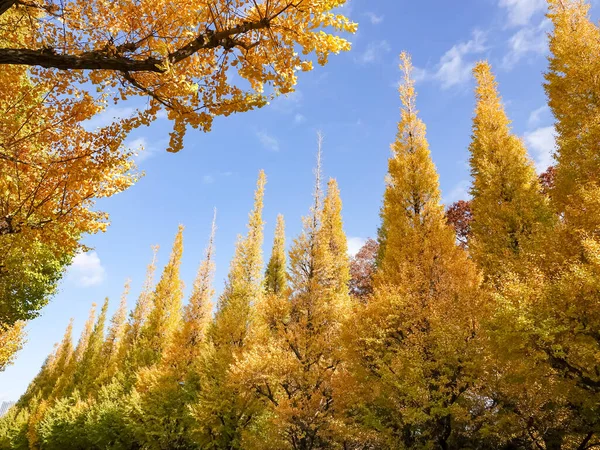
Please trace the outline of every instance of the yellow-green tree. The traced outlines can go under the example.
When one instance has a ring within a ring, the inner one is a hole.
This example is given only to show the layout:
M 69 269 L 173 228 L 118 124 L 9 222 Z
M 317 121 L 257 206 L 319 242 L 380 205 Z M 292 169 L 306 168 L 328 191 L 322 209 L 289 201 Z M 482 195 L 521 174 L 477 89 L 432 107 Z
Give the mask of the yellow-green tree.
M 582 241 L 586 238 L 593 238 L 600 228 L 600 162 L 598 156 L 598 143 L 600 139 L 600 126 L 597 120 L 600 109 L 600 101 L 597 97 L 599 88 L 595 77 L 600 63 L 594 55 L 598 55 L 600 30 L 589 18 L 589 3 L 582 0 L 549 0 L 550 11 L 549 16 L 555 26 L 550 38 L 550 63 L 546 78 L 545 88 L 549 99 L 549 105 L 556 119 L 557 142 L 555 184 L 552 195 L 555 205 L 571 236 L 569 248 L 562 249 L 569 255 L 581 255 Z
M 456 246 L 454 232 L 446 223 L 440 197 L 437 172 L 431 159 L 423 122 L 417 116 L 412 68 L 409 56 L 403 52 L 400 59 L 404 80 L 399 90 L 402 103 L 401 117 L 389 164 L 387 183 L 382 211 L 386 234 L 385 248 L 376 278 L 375 293 L 364 306 L 359 306 L 347 328 L 349 358 L 360 402 L 351 406 L 347 414 L 360 424 L 362 437 L 393 448 L 458 448 L 471 411 L 475 410 L 476 398 L 469 394 L 477 378 L 479 343 L 479 318 L 481 314 L 480 277 L 463 250 Z M 371 429 L 372 435 L 364 436 Z
M 141 355 L 140 363 L 142 367 L 149 366 L 159 361 L 163 355 L 164 350 L 171 344 L 173 337 L 181 319 L 181 304 L 183 296 L 183 283 L 180 278 L 180 267 L 183 248 L 183 226 L 180 225 L 174 241 L 169 261 L 163 270 L 161 278 L 152 295 L 153 305 L 148 315 L 141 332 L 141 340 L 139 348 Z
M 266 181 L 265 173 L 260 171 L 254 198 L 254 207 L 250 213 L 247 236 L 238 238 L 225 289 L 218 300 L 215 318 L 208 330 L 208 343 L 199 360 L 199 399 L 192 408 L 197 430 L 196 438 L 200 445 L 210 448 L 240 448 L 244 430 L 252 426 L 261 408 L 254 393 L 245 389 L 233 370 L 235 363 L 247 350 L 254 320 L 253 306 L 261 302 L 264 294 L 263 265 L 262 259 L 263 225 L 262 215 L 264 192 Z
M 471 209 L 472 215 L 471 229 L 468 242 L 469 252 L 483 273 L 494 294 L 489 297 L 494 313 L 488 325 L 490 358 L 486 358 L 487 368 L 482 373 L 488 376 L 483 381 L 485 396 L 491 400 L 485 427 L 487 434 L 496 436 L 499 441 L 519 446 L 536 445 L 532 435 L 538 436 L 541 442 L 551 440 L 560 419 L 566 415 L 560 391 L 551 376 L 538 351 L 528 342 L 529 334 L 527 316 L 535 306 L 543 278 L 540 266 L 546 261 L 545 249 L 549 243 L 551 226 L 554 220 L 547 198 L 542 193 L 538 177 L 522 141 L 511 132 L 509 120 L 504 110 L 490 65 L 486 62 L 479 62 L 473 70 L 477 83 L 475 91 L 477 102 L 474 119 L 470 161 L 473 178 Z
M 2 372 L 6 367 L 12 363 L 17 353 L 22 347 L 24 345 L 25 335 L 24 329 L 25 325 L 25 321 L 18 321 L 11 325 L 0 323 L 0 372 Z
M 277 218 L 274 240 L 271 255 L 265 273 L 265 289 L 268 294 L 280 295 L 285 291 L 287 284 L 285 241 L 285 224 L 283 215 L 279 214 Z
M 99 376 L 103 368 L 102 354 L 102 350 L 104 339 L 104 331 L 109 301 L 110 299 L 106 298 L 94 327 L 89 337 L 87 345 L 74 375 L 74 386 L 83 396 L 96 390 Z
M 139 372 L 135 390 L 140 394 L 140 414 L 137 421 L 140 425 L 137 431 L 139 441 L 149 448 L 165 449 L 188 448 L 193 444 L 190 440 L 190 430 L 193 425 L 193 421 L 189 413 L 189 407 L 197 398 L 198 390 L 197 363 L 203 349 L 207 330 L 212 318 L 212 299 L 214 292 L 212 281 L 214 274 L 214 240 L 216 228 L 216 211 L 209 241 L 204 258 L 198 270 L 190 299 L 184 310 L 183 318 L 170 345 L 166 348 L 162 360 L 157 364 Z
M 494 279 L 503 273 L 526 273 L 531 269 L 524 263 L 534 257 L 536 249 L 543 245 L 544 231 L 551 219 L 547 199 L 542 195 L 538 178 L 533 164 L 522 141 L 511 132 L 509 120 L 504 110 L 490 66 L 487 62 L 479 62 L 472 71 L 477 81 L 476 94 L 477 103 L 473 123 L 470 164 L 473 178 L 471 209 L 472 213 L 471 234 L 469 240 L 469 252 L 486 277 Z
M 54 388 L 59 376 L 64 372 L 70 361 L 73 355 L 73 346 L 72 337 L 73 319 L 71 319 L 65 331 L 61 342 L 55 346 L 54 350 L 48 357 L 40 370 L 23 395 L 18 401 L 17 406 L 21 409 L 25 409 L 30 406 L 34 398 L 43 399 L 48 398 Z
M 52 399 L 58 399 L 71 393 L 74 387 L 75 376 L 79 369 L 81 361 L 86 353 L 94 328 L 96 312 L 96 304 L 93 303 L 76 347 L 73 352 L 72 356 L 69 360 L 64 369 L 60 374 L 51 394 Z
M 127 297 L 130 287 L 130 282 L 128 279 L 118 308 L 111 319 L 107 334 L 102 346 L 102 354 L 101 358 L 102 364 L 99 375 L 97 372 L 96 376 L 99 376 L 98 384 L 101 385 L 110 380 L 119 372 L 120 359 L 122 355 L 122 350 L 125 344 L 125 337 L 127 322 Z
M 142 290 L 130 315 L 125 330 L 124 342 L 120 349 L 119 356 L 120 363 L 118 370 L 131 379 L 135 374 L 135 372 L 141 363 L 140 356 L 141 351 L 140 347 L 142 332 L 154 303 L 153 291 L 154 287 L 154 275 L 156 268 L 156 255 L 158 250 L 158 246 L 153 246 L 153 257 L 151 262 L 147 267 L 146 275 Z
M 238 368 L 247 385 L 268 401 L 268 412 L 263 419 L 261 428 L 247 439 L 247 448 L 288 448 L 299 449 L 330 448 L 336 436 L 333 393 L 337 374 L 342 364 L 339 337 L 342 323 L 348 314 L 349 298 L 348 286 L 349 274 L 346 237 L 343 232 L 339 191 L 335 180 L 330 180 L 325 200 L 321 199 L 320 176 L 320 153 L 321 139 L 319 139 L 319 154 L 314 202 L 310 215 L 304 219 L 303 233 L 295 239 L 290 254 L 290 290 L 283 291 L 281 296 L 271 295 L 259 307 L 260 324 L 257 339 L 260 343 L 249 351 L 243 364 Z
M 558 222 L 547 242 L 542 274 L 514 287 L 516 293 L 512 297 L 516 303 L 524 291 L 530 294 L 533 305 L 526 315 L 525 330 L 530 337 L 529 345 L 544 369 L 543 387 L 550 385 L 557 394 L 547 408 L 552 412 L 551 421 L 538 421 L 537 428 L 553 430 L 550 435 L 539 434 L 546 448 L 585 448 L 598 439 L 600 424 L 596 410 L 600 401 L 600 340 L 600 317 L 597 306 L 600 290 L 600 163 L 599 159 L 600 125 L 597 120 L 600 109 L 600 90 L 597 80 L 597 73 L 600 67 L 597 55 L 600 48 L 600 28 L 589 18 L 589 3 L 579 0 L 549 0 L 549 16 L 554 26 L 550 39 L 550 63 L 545 85 L 550 107 L 556 119 L 557 139 L 555 185 L 551 192 L 552 202 L 558 215 Z

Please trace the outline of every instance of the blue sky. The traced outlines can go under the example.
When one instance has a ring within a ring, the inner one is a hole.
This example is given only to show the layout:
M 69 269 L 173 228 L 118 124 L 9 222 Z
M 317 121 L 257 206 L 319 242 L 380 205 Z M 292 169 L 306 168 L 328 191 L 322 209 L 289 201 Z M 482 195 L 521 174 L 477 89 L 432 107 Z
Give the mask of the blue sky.
M 545 18 L 545 0 L 461 0 L 455 3 L 440 0 L 402 1 L 351 0 L 342 10 L 360 25 L 358 33 L 351 37 L 353 51 L 330 58 L 329 65 L 301 75 L 296 92 L 257 111 L 216 119 L 212 131 L 206 134 L 193 130 L 186 135 L 184 150 L 177 154 L 165 153 L 170 125 L 165 118 L 132 133 L 128 144 L 147 148 L 138 161 L 147 175 L 129 191 L 98 203 L 98 207 L 110 213 L 112 224 L 106 233 L 85 238 L 85 243 L 95 251 L 77 257 L 57 294 L 39 317 L 28 325 L 28 341 L 14 365 L 0 375 L 0 400 L 16 400 L 33 378 L 55 342 L 59 341 L 71 316 L 75 318 L 74 334 L 78 337 L 92 302 L 100 304 L 107 295 L 111 299 L 110 314 L 116 309 L 125 279 L 132 279 L 131 307 L 140 291 L 153 244 L 159 244 L 159 271 L 167 260 L 177 224 L 185 224 L 182 276 L 189 291 L 209 233 L 213 207 L 217 207 L 217 271 L 215 285 L 221 291 L 237 235 L 244 232 L 258 170 L 265 169 L 268 179 L 265 201 L 265 259 L 269 252 L 277 213 L 285 214 L 288 242 L 300 232 L 301 218 L 310 208 L 317 129 L 325 134 L 323 163 L 325 176 L 338 178 L 344 203 L 344 221 L 351 248 L 355 250 L 365 238 L 376 235 L 390 144 L 394 138 L 399 115 L 398 82 L 398 56 L 402 49 L 412 53 L 418 92 L 418 108 L 427 126 L 432 155 L 438 168 L 445 203 L 466 197 L 469 188 L 468 151 L 473 103 L 471 68 L 476 60 L 489 59 L 496 73 L 504 101 L 516 133 L 524 138 L 532 157 L 540 169 L 550 164 L 554 141 L 551 115 L 546 107 L 542 83 L 546 63 L 548 22 Z M 96 126 L 116 115 L 127 115 L 135 105 L 120 104 L 94 119 Z

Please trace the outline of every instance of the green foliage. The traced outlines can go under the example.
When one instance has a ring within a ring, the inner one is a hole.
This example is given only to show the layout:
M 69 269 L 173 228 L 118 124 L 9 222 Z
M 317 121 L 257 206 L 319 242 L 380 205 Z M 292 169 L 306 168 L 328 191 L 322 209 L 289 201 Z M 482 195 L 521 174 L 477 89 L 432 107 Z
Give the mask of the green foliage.
M 56 291 L 57 285 L 63 275 L 65 267 L 71 262 L 73 254 L 61 254 L 57 255 L 56 250 L 43 243 L 18 233 L 17 235 L 0 235 L 0 324 L 13 324 L 19 320 L 30 320 L 38 316 L 42 308 L 48 303 L 49 299 Z

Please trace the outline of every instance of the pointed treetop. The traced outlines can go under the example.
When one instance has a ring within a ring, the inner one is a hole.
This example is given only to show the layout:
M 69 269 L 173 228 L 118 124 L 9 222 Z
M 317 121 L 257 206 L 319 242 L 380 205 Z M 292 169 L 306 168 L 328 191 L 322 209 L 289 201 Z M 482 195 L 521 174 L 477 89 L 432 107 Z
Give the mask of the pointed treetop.
M 598 84 L 598 74 L 600 70 L 600 26 L 590 18 L 590 2 L 579 0 L 549 0 L 549 16 L 554 26 L 549 43 L 550 54 L 549 69 L 545 75 L 545 89 L 551 109 L 556 120 L 556 167 L 555 186 L 551 193 L 552 200 L 572 234 L 573 243 L 579 241 L 582 234 L 597 235 L 600 227 L 600 162 L 598 147 L 600 140 L 600 100 Z M 579 245 L 566 244 L 575 254 L 580 252 Z
M 76 362 L 81 361 L 86 350 L 91 336 L 94 328 L 97 303 L 92 303 L 89 314 L 88 318 L 85 324 L 74 353 L 74 358 Z
M 156 245 L 152 247 L 153 254 L 151 262 L 147 267 L 146 275 L 143 287 L 130 318 L 129 339 L 134 340 L 138 338 L 142 328 L 152 308 L 153 298 L 154 276 L 156 269 L 157 252 L 160 246 Z
M 159 360 L 164 349 L 168 346 L 181 319 L 181 304 L 183 296 L 183 284 L 180 278 L 180 267 L 183 250 L 183 225 L 179 225 L 169 260 L 163 271 L 161 278 L 157 285 L 153 295 L 154 305 L 142 330 L 144 351 L 145 355 L 142 362 L 143 365 L 151 364 Z
M 472 70 L 477 83 L 475 91 L 477 100 L 476 113 L 474 121 L 474 128 L 478 125 L 488 124 L 492 122 L 496 124 L 501 123 L 507 127 L 510 123 L 503 106 L 501 98 L 498 92 L 498 84 L 492 72 L 491 65 L 486 61 L 479 61 Z
M 214 242 L 216 231 L 216 217 L 217 211 L 215 207 L 211 227 L 211 231 L 205 253 L 205 259 L 201 262 L 193 287 L 193 291 L 189 302 L 186 306 L 184 317 L 184 323 L 191 324 L 195 327 L 200 328 L 202 333 L 210 320 L 212 308 L 212 304 L 211 300 L 214 294 L 214 290 L 212 287 L 212 281 L 215 269 L 214 256 Z
M 252 319 L 252 305 L 258 303 L 262 298 L 263 291 L 262 268 L 263 219 L 262 218 L 263 202 L 266 179 L 265 173 L 261 170 L 258 177 L 257 186 L 254 197 L 254 206 L 249 216 L 248 232 L 247 236 L 238 240 L 233 258 L 231 262 L 227 283 L 223 294 L 219 297 L 217 312 L 210 334 L 213 341 L 216 345 L 242 347 L 249 329 Z
M 195 280 L 191 297 L 185 308 L 182 323 L 175 333 L 172 343 L 166 351 L 159 369 L 163 375 L 175 375 L 176 379 L 183 380 L 188 374 L 188 370 L 193 362 L 199 357 L 203 347 L 199 345 L 204 341 L 212 316 L 212 298 L 214 294 L 212 283 L 215 268 L 214 259 L 214 242 L 216 230 L 216 209 L 215 209 L 211 228 L 211 232 L 205 254 L 205 258 L 201 263 Z
M 401 281 L 395 278 L 407 267 L 415 263 L 432 240 L 431 235 L 439 232 L 446 235 L 443 239 L 453 244 L 454 239 L 447 231 L 441 231 L 447 228 L 442 205 L 437 172 L 431 156 L 426 136 L 426 127 L 417 115 L 416 94 L 412 77 L 412 64 L 409 55 L 403 52 L 400 57 L 400 68 L 403 74 L 403 81 L 399 87 L 402 109 L 395 142 L 391 145 L 392 155 L 388 162 L 388 172 L 382 210 L 382 223 L 379 234 L 380 240 L 380 252 L 378 259 L 380 273 L 376 279 L 381 280 L 387 277 L 387 281 L 393 283 Z
M 129 293 L 131 280 L 127 279 L 125 283 L 124 291 L 121 297 L 120 305 L 111 319 L 111 323 L 105 340 L 103 346 L 103 354 L 105 366 L 103 370 L 105 376 L 109 378 L 114 375 L 122 358 L 121 351 L 123 348 L 126 329 L 127 305 L 127 297 Z
M 498 86 L 488 62 L 479 62 L 472 71 L 478 83 L 475 90 L 477 102 L 473 124 L 472 141 L 469 148 L 471 153 L 470 162 L 473 179 L 471 209 L 473 218 L 469 246 L 471 255 L 487 276 L 494 276 L 509 271 L 528 270 L 521 256 L 533 250 L 532 244 L 543 242 L 536 234 L 541 230 L 540 225 L 548 221 L 549 214 L 533 164 L 521 139 L 513 134 L 498 91 Z
M 104 338 L 104 331 L 109 301 L 107 297 L 104 302 L 97 320 L 89 336 L 87 345 L 81 359 L 77 367 L 74 380 L 74 385 L 83 393 L 89 392 L 95 384 L 102 369 L 102 349 Z
M 320 211 L 321 207 L 322 189 L 321 185 L 322 175 L 322 148 L 324 140 L 324 136 L 321 131 L 317 131 L 317 155 L 316 166 L 314 169 L 315 182 L 314 193 L 314 197 L 313 214 L 316 218 L 316 212 Z
M 410 116 L 415 116 L 419 113 L 416 108 L 416 93 L 414 87 L 414 80 L 412 76 L 413 67 L 410 55 L 403 51 L 400 56 L 401 61 L 399 67 L 403 77 L 403 80 L 398 89 L 403 107 L 403 110 Z
M 340 195 L 340 191 L 336 180 L 332 178 L 328 181 L 327 194 L 323 203 L 322 222 L 319 232 L 319 244 L 324 247 L 324 251 L 319 253 L 324 256 L 325 260 L 323 264 L 326 268 L 323 283 L 330 287 L 333 291 L 339 294 L 349 293 L 348 283 L 350 279 L 348 249 L 346 236 L 343 230 L 342 209 L 342 203 Z
M 278 214 L 277 219 L 275 233 L 271 256 L 265 273 L 265 288 L 267 293 L 280 294 L 284 291 L 287 284 L 286 265 L 285 240 L 285 226 L 283 214 Z

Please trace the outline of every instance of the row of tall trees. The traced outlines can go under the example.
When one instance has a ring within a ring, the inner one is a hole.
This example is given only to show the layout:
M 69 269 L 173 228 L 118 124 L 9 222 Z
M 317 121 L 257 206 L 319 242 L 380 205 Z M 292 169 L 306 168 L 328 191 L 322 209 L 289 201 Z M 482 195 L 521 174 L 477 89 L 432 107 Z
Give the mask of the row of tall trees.
M 600 143 L 599 28 L 589 20 L 588 5 L 578 0 L 550 0 L 550 18 L 555 26 L 550 38 L 551 57 L 545 85 L 558 133 L 554 182 L 543 186 L 521 140 L 512 133 L 489 63 L 481 62 L 473 69 L 477 84 L 470 161 L 473 179 L 469 231 L 460 242 L 443 208 L 436 170 L 430 155 L 424 124 L 419 118 L 409 56 L 402 54 L 401 116 L 389 164 L 378 243 L 370 242 L 350 264 L 342 221 L 340 192 L 334 179 L 322 193 L 320 157 L 311 210 L 303 220 L 303 230 L 286 249 L 284 218 L 278 217 L 271 255 L 263 272 L 263 202 L 266 179 L 260 172 L 246 235 L 238 240 L 226 285 L 212 314 L 213 232 L 188 302 L 184 308 L 179 268 L 183 248 L 181 227 L 157 286 L 153 286 L 154 259 L 140 296 L 127 320 L 125 296 L 107 328 L 107 302 L 96 316 L 94 307 L 75 347 L 72 342 L 71 325 L 17 405 L 0 422 L 0 448 L 79 449 L 87 448 L 311 449 L 591 449 L 600 446 L 600 308 Z
M 312 70 L 314 60 L 324 65 L 330 55 L 349 50 L 351 44 L 339 34 L 356 31 L 356 24 L 332 10 L 343 5 L 346 0 L 274 0 L 213 1 L 163 0 L 137 3 L 108 0 L 0 0 L 0 191 L 0 343 L 0 371 L 10 363 L 22 343 L 24 322 L 37 316 L 53 294 L 65 270 L 77 252 L 87 250 L 80 244 L 81 236 L 106 230 L 109 215 L 94 208 L 95 201 L 124 191 L 139 179 L 131 149 L 123 148 L 132 129 L 148 125 L 162 114 L 174 124 L 168 150 L 181 150 L 186 127 L 209 131 L 214 118 L 263 107 L 273 96 L 293 92 L 299 71 Z M 140 97 L 145 100 L 126 117 L 107 107 Z M 104 112 L 104 119 L 89 121 Z

